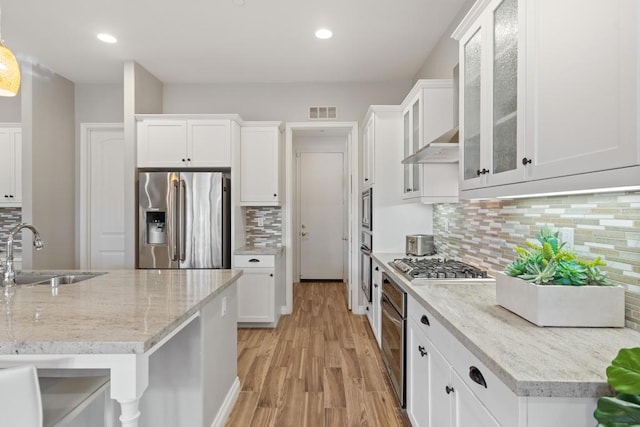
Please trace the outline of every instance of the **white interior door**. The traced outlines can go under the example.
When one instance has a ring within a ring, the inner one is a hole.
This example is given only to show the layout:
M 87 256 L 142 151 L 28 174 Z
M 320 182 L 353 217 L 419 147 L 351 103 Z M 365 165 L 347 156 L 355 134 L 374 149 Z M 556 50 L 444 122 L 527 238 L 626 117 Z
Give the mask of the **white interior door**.
M 300 227 L 298 231 L 300 238 L 300 280 L 343 280 L 344 245 L 344 204 L 343 200 L 344 188 L 344 168 L 343 153 L 329 152 L 301 152 L 299 159 L 300 189 L 299 187 Z
M 124 248 L 124 216 L 125 212 L 124 201 L 124 135 L 122 129 L 92 129 L 88 134 L 88 175 L 89 183 L 88 194 L 88 225 L 89 237 L 88 241 L 89 269 L 120 269 L 125 267 Z

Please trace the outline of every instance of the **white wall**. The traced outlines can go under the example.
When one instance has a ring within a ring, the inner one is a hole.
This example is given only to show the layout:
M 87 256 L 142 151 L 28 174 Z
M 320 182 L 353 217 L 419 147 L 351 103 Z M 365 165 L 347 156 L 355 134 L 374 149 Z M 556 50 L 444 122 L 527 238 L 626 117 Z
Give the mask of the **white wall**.
M 21 114 L 23 129 L 23 220 L 37 226 L 45 243 L 45 249 L 37 252 L 32 250 L 30 232 L 25 232 L 26 238 L 23 247 L 23 264 L 25 268 L 46 269 L 70 269 L 75 267 L 75 160 L 74 83 L 41 66 L 23 62 L 22 88 L 23 94 Z
M 14 97 L 0 97 L 0 123 L 17 123 L 21 121 L 21 104 L 22 90 Z
M 128 174 L 125 178 L 125 209 L 127 213 L 125 217 L 125 261 L 127 269 L 135 267 L 136 248 L 135 243 L 135 220 L 137 216 L 137 208 L 135 204 L 136 160 L 136 129 L 135 114 L 152 113 L 162 113 L 163 86 L 161 82 L 145 69 L 135 62 L 131 61 L 124 64 L 124 84 L 123 89 L 124 102 L 123 106 L 125 145 L 125 170 Z
M 75 84 L 75 111 L 76 155 L 76 176 L 80 177 L 80 166 L 81 162 L 80 153 L 81 136 L 80 127 L 81 123 L 122 123 L 124 115 L 124 93 L 122 84 Z M 77 221 L 76 234 L 76 265 L 80 266 L 80 221 Z M 77 203 L 75 209 L 76 218 L 80 218 L 80 179 L 76 180 L 76 187 L 75 191 Z
M 235 84 L 165 84 L 164 90 L 163 113 L 236 113 L 246 120 L 308 121 L 309 106 L 338 106 L 338 121 L 360 121 L 364 116 L 370 104 L 399 104 L 413 85 L 410 80 L 374 83 L 273 83 Z
M 453 67 L 459 62 L 458 46 L 458 42 L 450 37 L 453 32 L 476 1 L 477 0 L 468 0 L 463 5 L 457 15 L 443 34 L 441 38 L 433 49 L 416 75 L 414 80 L 423 79 L 451 79 Z

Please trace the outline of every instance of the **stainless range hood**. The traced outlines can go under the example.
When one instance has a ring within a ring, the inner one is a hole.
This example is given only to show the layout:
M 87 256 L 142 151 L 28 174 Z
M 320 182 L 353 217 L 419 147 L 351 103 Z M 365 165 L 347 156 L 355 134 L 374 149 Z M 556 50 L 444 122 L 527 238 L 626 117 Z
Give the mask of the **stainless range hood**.
M 413 154 L 405 158 L 402 162 L 404 164 L 432 163 L 457 163 L 459 160 L 459 114 L 458 109 L 459 97 L 459 67 L 457 64 L 453 70 L 453 123 L 454 127 L 428 143 Z

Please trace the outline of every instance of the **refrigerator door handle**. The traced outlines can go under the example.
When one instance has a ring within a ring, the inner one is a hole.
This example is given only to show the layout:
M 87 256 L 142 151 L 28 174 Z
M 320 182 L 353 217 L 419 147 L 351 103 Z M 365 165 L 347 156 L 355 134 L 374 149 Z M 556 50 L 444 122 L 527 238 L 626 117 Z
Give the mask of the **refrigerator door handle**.
M 181 185 L 180 198 L 181 209 L 180 216 L 180 223 L 181 227 L 180 232 L 180 261 L 184 262 L 186 258 L 186 225 L 187 195 L 187 190 L 185 181 L 181 179 L 180 184 Z
M 171 258 L 174 262 L 178 260 L 178 231 L 179 219 L 177 213 L 177 198 L 179 194 L 179 186 L 177 180 L 172 181 L 173 197 L 170 198 L 173 200 L 173 205 L 171 208 L 174 213 L 174 217 L 175 217 L 173 230 L 171 234 L 171 238 L 172 240 L 171 244 L 172 250 Z

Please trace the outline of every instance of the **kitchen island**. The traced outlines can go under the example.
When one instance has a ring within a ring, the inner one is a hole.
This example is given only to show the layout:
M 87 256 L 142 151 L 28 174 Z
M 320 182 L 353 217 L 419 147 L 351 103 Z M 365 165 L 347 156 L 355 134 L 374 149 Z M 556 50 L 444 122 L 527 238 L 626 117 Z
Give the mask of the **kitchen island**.
M 438 348 L 457 373 L 477 395 L 484 405 L 491 410 L 491 405 L 498 409 L 492 413 L 502 425 L 519 426 L 543 425 L 548 426 L 582 426 L 595 424 L 592 415 L 598 397 L 612 394 L 606 379 L 606 369 L 620 348 L 636 347 L 640 345 L 640 332 L 626 328 L 569 328 L 539 327 L 496 304 L 495 282 L 476 283 L 435 280 L 430 284 L 413 284 L 387 263 L 395 258 L 403 258 L 404 254 L 373 253 L 373 259 L 391 279 L 407 292 L 410 301 L 408 317 L 416 319 L 416 313 L 411 313 L 412 309 L 419 312 L 416 325 L 420 325 L 420 315 L 424 313 L 429 316 L 432 342 L 440 338 L 447 343 Z M 484 387 L 470 380 L 470 364 L 479 368 L 487 380 Z
M 52 288 L 46 285 L 17 286 L 11 296 L 2 296 L 3 320 L 0 329 L 0 368 L 32 363 L 40 369 L 55 370 L 106 370 L 111 380 L 111 398 L 119 402 L 121 407 L 120 421 L 122 426 L 203 426 L 222 425 L 239 391 L 236 356 L 237 294 L 235 283 L 242 273 L 237 270 L 128 270 L 110 272 L 85 281 Z

